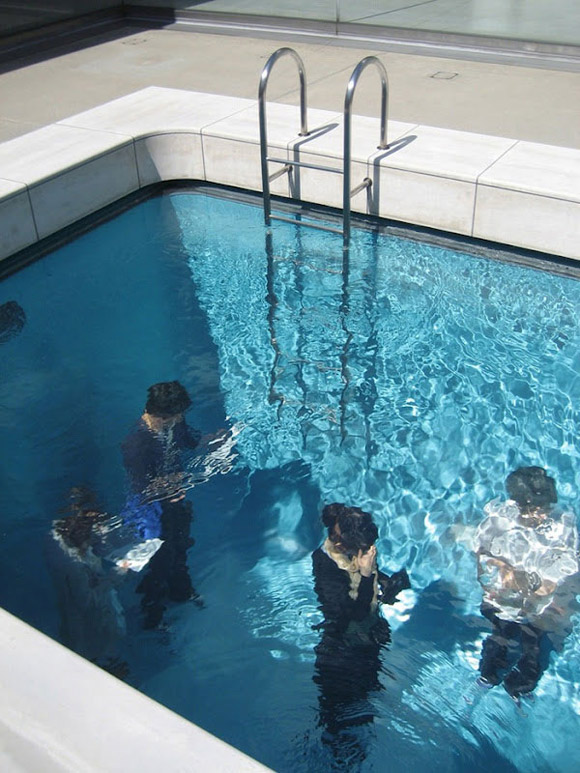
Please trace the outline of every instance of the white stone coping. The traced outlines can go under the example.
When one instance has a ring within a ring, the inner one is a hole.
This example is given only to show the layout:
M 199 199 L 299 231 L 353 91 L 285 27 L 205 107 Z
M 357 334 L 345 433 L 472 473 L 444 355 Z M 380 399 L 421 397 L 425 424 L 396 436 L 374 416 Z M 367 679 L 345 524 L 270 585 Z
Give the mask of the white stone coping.
M 138 189 L 155 182 L 187 179 L 218 183 L 256 191 L 261 191 L 257 100 L 151 86 L 0 145 L 0 260 Z M 388 128 L 389 150 L 378 151 L 379 119 L 353 116 L 352 185 L 368 175 L 373 182 L 369 195 L 365 190 L 352 199 L 352 210 L 360 212 L 580 260 L 580 151 L 497 137 L 391 121 Z M 275 102 L 267 105 L 269 154 L 341 168 L 342 160 L 342 113 L 309 109 L 310 137 L 298 137 L 298 108 Z M 301 167 L 290 180 L 285 175 L 272 183 L 272 193 L 328 206 L 342 207 L 341 176 Z
M 136 771 L 143 773 L 211 771 L 215 773 L 260 773 L 269 769 L 91 664 L 6 612 L 0 609 L 0 769 L 5 773 L 65 773 L 129 773 Z

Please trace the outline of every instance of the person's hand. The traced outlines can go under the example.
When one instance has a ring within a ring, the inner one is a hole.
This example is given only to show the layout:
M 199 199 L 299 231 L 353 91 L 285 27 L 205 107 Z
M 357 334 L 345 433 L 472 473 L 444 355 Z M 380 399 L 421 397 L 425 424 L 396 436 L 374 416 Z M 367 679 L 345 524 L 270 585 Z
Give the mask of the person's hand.
M 533 592 L 540 596 L 547 596 L 553 594 L 556 589 L 557 584 L 552 581 L 546 579 L 541 582 L 539 586 L 535 585 L 532 589 Z
M 365 554 L 362 550 L 358 552 L 357 558 L 358 568 L 362 576 L 369 577 L 372 573 L 374 569 L 376 558 L 376 548 L 373 544 Z
M 163 486 L 165 497 L 171 503 L 180 502 L 186 497 L 186 488 L 184 488 L 184 484 L 186 481 L 186 476 L 184 472 L 178 472 L 169 474 L 163 478 Z

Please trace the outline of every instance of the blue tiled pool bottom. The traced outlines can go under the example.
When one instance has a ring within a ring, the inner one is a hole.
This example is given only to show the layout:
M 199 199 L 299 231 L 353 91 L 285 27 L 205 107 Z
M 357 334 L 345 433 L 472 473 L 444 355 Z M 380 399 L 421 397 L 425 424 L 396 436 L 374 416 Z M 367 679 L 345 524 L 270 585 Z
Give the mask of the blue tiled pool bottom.
M 293 771 L 333 769 L 318 726 L 316 687 L 312 681 L 318 621 L 309 557 L 322 535 L 317 516 L 323 501 L 346 501 L 372 511 L 380 527 L 379 551 L 387 571 L 406 565 L 415 591 L 390 614 L 394 640 L 383 656 L 385 690 L 373 697 L 374 723 L 358 731 L 343 756 L 364 748 L 363 770 L 523 770 L 573 770 L 580 753 L 577 688 L 580 681 L 579 622 L 551 663 L 526 711 L 520 713 L 501 689 L 471 700 L 485 622 L 479 614 L 480 592 L 474 559 L 451 535 L 452 524 L 478 524 L 485 503 L 502 492 L 506 474 L 519 465 L 542 465 L 556 478 L 561 504 L 573 507 L 578 498 L 579 283 L 572 279 L 365 231 L 355 231 L 348 261 L 344 261 L 339 237 L 279 223 L 267 239 L 260 207 L 186 191 L 151 199 L 3 282 L 3 300 L 16 299 L 27 313 L 23 332 L 2 347 L 7 376 L 1 389 L 2 452 L 8 485 L 3 487 L 2 602 L 7 608 L 58 638 L 58 612 L 43 562 L 43 543 L 69 486 L 91 484 L 111 512 L 119 509 L 125 497 L 119 445 L 131 422 L 139 415 L 148 384 L 179 377 L 195 397 L 190 423 L 206 431 L 225 425 L 238 429 L 235 464 L 190 491 L 196 515 L 189 569 L 207 608 L 173 607 L 169 633 L 139 632 L 134 591 L 129 581 L 121 594 L 128 613 L 130 681 L 142 690 L 275 769 Z

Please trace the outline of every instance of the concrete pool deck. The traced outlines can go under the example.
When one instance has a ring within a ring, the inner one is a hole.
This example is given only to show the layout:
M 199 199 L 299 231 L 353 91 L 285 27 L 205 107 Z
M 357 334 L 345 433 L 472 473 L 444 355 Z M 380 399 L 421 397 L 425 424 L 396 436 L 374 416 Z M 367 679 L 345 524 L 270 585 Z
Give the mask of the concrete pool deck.
M 342 155 L 342 111 L 346 85 L 355 65 L 372 52 L 386 65 L 390 80 L 389 151 L 378 152 L 380 90 L 377 75 L 370 69 L 360 79 L 353 106 L 353 185 L 366 176 L 373 181 L 370 197 L 364 191 L 351 200 L 354 211 L 571 258 L 580 259 L 580 98 L 580 72 L 547 69 L 509 66 L 462 60 L 451 60 L 318 43 L 292 43 L 305 62 L 308 85 L 309 123 L 325 133 L 298 140 L 298 79 L 294 62 L 285 57 L 277 63 L 268 90 L 271 149 L 304 162 L 339 166 Z M 117 199 L 154 182 L 188 178 L 261 191 L 256 97 L 261 68 L 282 41 L 157 29 L 147 30 L 121 25 L 46 57 L 9 63 L 0 79 L 0 209 L 0 258 L 4 258 Z M 278 179 L 272 192 L 327 206 L 341 207 L 341 186 L 338 177 L 303 169 L 291 179 Z
M 389 52 L 375 42 L 357 46 L 334 39 L 285 36 L 257 37 L 226 29 L 224 35 L 185 32 L 180 29 L 145 29 L 127 24 L 103 31 L 94 30 L 92 37 L 34 56 L 15 58 L 0 65 L 0 142 L 149 86 L 167 87 L 256 99 L 261 69 L 270 54 L 287 40 L 304 59 L 309 85 L 308 106 L 338 113 L 342 110 L 346 82 L 355 65 L 366 55 L 377 54 L 386 66 L 390 82 L 390 118 L 399 121 L 580 149 L 580 57 L 575 60 L 533 59 L 528 67 L 522 58 L 519 66 L 467 59 L 469 52 L 458 52 L 458 59 L 429 55 Z M 297 104 L 298 92 L 296 74 L 291 62 L 280 61 L 267 95 L 270 101 Z M 378 88 L 371 77 L 361 79 L 354 104 L 354 113 L 376 117 L 378 113 Z
M 573 62 L 568 69 L 515 67 L 460 59 L 445 59 L 321 43 L 291 43 L 304 58 L 309 82 L 309 117 L 312 127 L 333 124 L 332 133 L 297 141 L 297 76 L 291 62 L 280 61 L 268 92 L 271 146 L 290 155 L 301 142 L 301 153 L 339 163 L 341 113 L 347 79 L 359 60 L 373 52 L 386 64 L 392 84 L 389 139 L 401 140 L 392 154 L 376 154 L 378 90 L 375 74 L 366 72 L 357 91 L 353 137 L 353 184 L 361 174 L 377 174 L 374 187 L 382 193 L 370 203 L 361 196 L 352 204 L 361 212 L 370 206 L 386 216 L 580 258 L 580 74 Z M 124 27 L 49 55 L 9 63 L 0 74 L 0 258 L 8 256 L 130 192 L 151 183 L 185 177 L 260 189 L 256 101 L 260 70 L 282 40 Z M 258 770 L 262 767 L 113 679 L 3 612 L 0 616 L 3 698 L 0 708 L 0 757 L 4 770 L 158 770 L 161 764 L 152 752 L 164 753 L 162 768 L 169 770 L 204 770 L 210 758 L 213 770 Z M 304 173 L 300 182 L 302 197 L 336 206 L 340 183 Z M 112 708 L 117 735 L 110 748 L 100 748 Z M 44 666 L 36 694 L 30 670 L 32 661 Z M 160 722 L 167 725 L 165 742 L 149 731 Z M 272 190 L 285 196 L 293 191 L 281 179 Z M 75 749 L 74 738 L 91 742 Z M 66 722 L 75 719 L 71 737 Z M 133 724 L 134 713 L 146 718 Z
M 0 671 L 0 767 L 4 773 L 120 772 L 127 773 L 138 770 L 144 773 L 205 771 L 209 768 L 217 773 L 265 773 L 269 769 L 91 664 L 4 611 L 0 608 L 0 653 L 2 660 Z
M 257 101 L 238 97 L 156 87 L 150 87 L 0 144 L 0 258 L 5 258 L 129 194 L 154 183 L 178 180 L 206 181 L 260 192 L 261 184 Z M 391 120 L 388 127 L 389 150 L 379 150 L 379 119 L 353 115 L 352 185 L 370 177 L 373 186 L 350 199 L 353 211 L 580 260 L 580 150 Z M 342 168 L 342 113 L 310 109 L 310 137 L 299 137 L 298 110 L 292 105 L 268 103 L 269 155 L 308 164 Z M 273 183 L 272 193 L 325 206 L 342 207 L 342 185 L 336 175 L 300 167 L 292 176 L 283 176 Z

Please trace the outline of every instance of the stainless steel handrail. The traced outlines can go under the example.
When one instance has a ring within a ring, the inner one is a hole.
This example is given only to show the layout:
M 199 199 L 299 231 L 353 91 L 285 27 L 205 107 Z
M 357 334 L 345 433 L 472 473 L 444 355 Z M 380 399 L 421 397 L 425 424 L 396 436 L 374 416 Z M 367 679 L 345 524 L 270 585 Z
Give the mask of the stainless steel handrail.
M 265 224 L 270 227 L 272 219 L 292 222 L 287 218 L 271 214 L 270 182 L 295 168 L 303 167 L 342 174 L 343 178 L 343 247 L 347 250 L 350 242 L 351 220 L 351 210 L 350 201 L 353 196 L 372 185 L 371 179 L 366 177 L 351 191 L 351 116 L 353 97 L 361 74 L 369 65 L 377 66 L 381 80 L 381 110 L 380 135 L 378 149 L 387 149 L 388 93 L 388 79 L 385 67 L 376 56 L 365 57 L 355 68 L 348 83 L 345 97 L 344 110 L 343 170 L 332 168 L 327 166 L 268 156 L 266 109 L 265 99 L 268 82 L 273 66 L 278 59 L 285 55 L 290 55 L 297 64 L 300 82 L 300 136 L 308 136 L 306 105 L 306 82 L 304 65 L 300 56 L 290 47 L 282 47 L 271 55 L 262 71 L 259 87 L 259 114 L 260 148 L 263 200 Z M 281 164 L 282 168 L 270 175 L 268 169 L 268 161 Z M 319 226 L 323 230 L 337 230 Z
M 379 71 L 381 82 L 381 120 L 379 149 L 387 149 L 388 91 L 388 79 L 386 69 L 380 60 L 375 56 L 369 56 L 361 60 L 354 70 L 347 86 L 344 107 L 344 133 L 343 156 L 344 169 L 343 184 L 343 233 L 344 247 L 348 247 L 350 240 L 350 202 L 351 196 L 373 183 L 367 178 L 351 192 L 350 186 L 351 180 L 351 113 L 353 98 L 360 75 L 369 65 L 375 65 Z
M 302 59 L 292 48 L 283 47 L 272 53 L 262 71 L 259 86 L 259 119 L 262 184 L 265 222 L 268 227 L 271 223 L 270 177 L 268 172 L 266 111 L 265 98 L 269 77 L 274 64 L 283 56 L 288 55 L 292 57 L 296 63 L 298 68 L 300 85 L 300 131 L 299 136 L 307 136 L 309 132 L 307 128 L 307 104 L 305 71 Z M 273 179 L 290 170 L 291 166 L 287 165 L 274 175 Z

